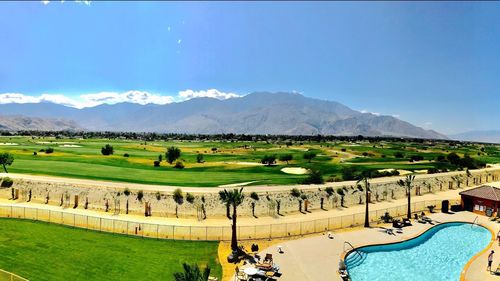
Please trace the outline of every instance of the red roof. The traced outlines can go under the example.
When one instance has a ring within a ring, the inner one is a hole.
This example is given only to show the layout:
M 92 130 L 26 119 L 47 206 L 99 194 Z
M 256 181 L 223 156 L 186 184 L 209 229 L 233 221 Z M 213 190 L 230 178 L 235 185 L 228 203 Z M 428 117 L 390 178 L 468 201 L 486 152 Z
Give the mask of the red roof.
M 478 198 L 490 200 L 495 201 L 500 201 L 500 189 L 492 186 L 484 185 L 479 187 L 464 191 L 459 193 L 460 195 L 464 195 Z

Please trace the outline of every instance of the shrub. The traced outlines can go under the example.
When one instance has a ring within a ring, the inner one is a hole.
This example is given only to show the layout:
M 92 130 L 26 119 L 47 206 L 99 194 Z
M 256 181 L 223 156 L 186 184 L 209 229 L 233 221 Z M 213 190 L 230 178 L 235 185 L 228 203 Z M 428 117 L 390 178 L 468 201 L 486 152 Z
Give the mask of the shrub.
M 299 189 L 295 188 L 293 188 L 290 192 L 290 194 L 294 197 L 298 197 L 296 198 L 300 197 L 301 193 Z
M 424 157 L 420 155 L 413 155 L 411 156 L 410 157 L 410 161 L 420 161 L 424 160 Z
M 309 161 L 310 163 L 312 159 L 313 159 L 318 155 L 314 152 L 310 151 L 306 152 L 305 152 L 303 156 L 304 159 Z
M 291 154 L 284 154 L 279 156 L 279 160 L 283 162 L 287 162 L 288 165 L 289 161 L 293 160 L 293 155 Z
M 184 162 L 178 161 L 177 161 L 174 166 L 174 168 L 180 169 L 184 169 L 185 167 L 183 163 Z
M 46 148 L 44 151 L 46 154 L 50 154 L 54 152 L 54 149 L 50 147 Z
M 190 203 L 191 204 L 193 203 L 195 199 L 194 195 L 193 195 L 190 193 L 186 193 L 186 201 Z
M 108 156 L 106 155 L 112 155 L 114 152 L 114 150 L 112 146 L 108 144 L 105 145 L 105 146 L 101 148 L 101 151 L 102 155 Z
M 154 162 L 154 167 L 159 167 L 160 165 L 160 161 L 156 160 Z
M 318 170 L 312 170 L 309 174 L 307 178 L 302 181 L 303 184 L 320 184 L 324 183 L 324 180 L 320 171 Z
M 257 201 L 259 200 L 259 196 L 256 192 L 252 192 L 250 195 L 250 199 L 251 197 L 252 199 Z
M 3 179 L 1 183 L 1 187 L 8 188 L 12 186 L 13 184 L 13 180 L 11 178 L 7 177 L 3 178 Z
M 275 163 L 276 159 L 276 155 L 266 155 L 261 159 L 261 163 L 264 164 L 268 165 L 269 166 Z
M 197 158 L 195 159 L 197 159 L 197 163 L 202 163 L 204 162 L 204 158 L 203 154 L 197 154 Z
M 123 156 L 124 157 L 128 157 L 131 156 L 127 153 L 124 153 Z
M 335 192 L 333 188 L 331 187 L 327 187 L 326 186 L 325 191 L 328 195 L 328 196 L 332 196 L 334 193 Z
M 171 164 L 180 157 L 181 153 L 181 151 L 179 148 L 172 146 L 168 148 L 166 154 L 166 159 L 169 164 Z
M 137 200 L 142 201 L 142 200 L 144 196 L 144 194 L 142 190 L 140 190 L 139 192 L 138 190 L 137 196 Z
M 397 158 L 404 158 L 404 154 L 401 152 L 397 152 L 393 155 Z

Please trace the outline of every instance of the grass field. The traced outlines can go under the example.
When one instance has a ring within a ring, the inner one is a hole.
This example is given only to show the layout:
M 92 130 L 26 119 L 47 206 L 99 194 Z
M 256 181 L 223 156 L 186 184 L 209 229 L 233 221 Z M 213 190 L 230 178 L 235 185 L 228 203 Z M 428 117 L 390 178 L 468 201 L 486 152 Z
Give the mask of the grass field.
M 333 177 L 342 179 L 342 168 L 353 167 L 358 170 L 399 169 L 414 171 L 432 168 L 455 170 L 451 163 L 435 161 L 438 156 L 454 152 L 462 156 L 466 154 L 488 163 L 500 163 L 500 146 L 478 144 L 450 146 L 444 142 L 425 143 L 399 142 L 383 142 L 373 143 L 362 141 L 354 143 L 342 142 L 296 142 L 288 146 L 283 142 L 270 143 L 266 142 L 207 142 L 185 141 L 166 141 L 146 142 L 115 139 L 64 139 L 33 137 L 0 137 L 0 152 L 11 152 L 16 159 L 8 171 L 24 173 L 63 176 L 81 178 L 143 183 L 188 186 L 215 186 L 252 181 L 256 185 L 296 184 L 308 175 L 286 174 L 280 170 L 285 167 L 299 167 L 320 170 L 326 180 Z M 185 169 L 177 169 L 165 161 L 165 151 L 170 145 L 181 148 L 180 160 L 185 164 Z M 262 157 L 270 154 L 279 155 L 290 154 L 294 157 L 289 163 L 279 161 L 273 166 L 259 165 Z M 107 144 L 114 146 L 114 155 L 107 156 L 101 155 L 101 147 Z M 318 155 L 310 162 L 302 158 L 306 151 L 313 151 Z M 154 167 L 153 163 L 160 155 L 164 158 L 159 167 Z M 412 162 L 408 158 L 417 155 L 422 156 L 425 160 Z M 50 147 L 55 151 L 49 155 L 39 151 Z M 199 154 L 203 154 L 204 162 L 198 164 L 195 157 Z M 398 153 L 402 153 L 404 157 L 396 157 Z
M 15 273 L 32 281 L 41 280 L 172 280 L 174 272 L 182 271 L 182 262 L 195 263 L 203 266 L 208 264 L 211 268 L 213 276 L 221 277 L 221 267 L 217 260 L 218 242 L 175 241 L 147 239 L 102 233 L 39 222 L 11 219 L 0 219 L 0 268 Z

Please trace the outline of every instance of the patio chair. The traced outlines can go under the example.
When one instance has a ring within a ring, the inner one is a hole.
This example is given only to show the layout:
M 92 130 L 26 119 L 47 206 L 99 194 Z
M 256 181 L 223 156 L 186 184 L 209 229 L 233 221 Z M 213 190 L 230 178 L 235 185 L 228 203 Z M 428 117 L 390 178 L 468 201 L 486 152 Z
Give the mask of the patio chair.
M 273 254 L 267 253 L 266 254 L 266 255 L 264 259 L 264 263 L 272 263 L 273 260 L 272 255 Z

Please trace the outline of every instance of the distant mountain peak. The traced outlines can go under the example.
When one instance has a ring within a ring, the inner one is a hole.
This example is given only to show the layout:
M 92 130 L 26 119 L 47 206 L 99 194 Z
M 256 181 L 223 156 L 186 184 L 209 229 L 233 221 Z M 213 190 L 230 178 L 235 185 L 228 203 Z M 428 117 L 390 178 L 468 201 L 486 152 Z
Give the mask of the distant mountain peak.
M 40 118 L 61 118 L 74 121 L 80 126 L 88 130 L 130 131 L 172 133 L 214 134 L 219 133 L 305 135 L 352 135 L 408 137 L 441 139 L 447 137 L 434 131 L 421 128 L 391 116 L 362 113 L 337 102 L 308 98 L 297 92 L 268 92 L 258 91 L 241 97 L 222 100 L 205 97 L 194 98 L 186 101 L 161 105 L 146 105 L 123 103 L 78 109 L 55 104 L 0 104 L 0 111 L 4 114 L 14 114 Z

